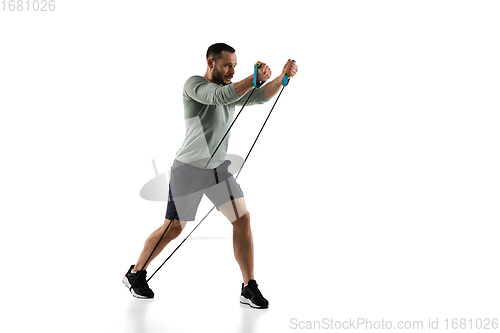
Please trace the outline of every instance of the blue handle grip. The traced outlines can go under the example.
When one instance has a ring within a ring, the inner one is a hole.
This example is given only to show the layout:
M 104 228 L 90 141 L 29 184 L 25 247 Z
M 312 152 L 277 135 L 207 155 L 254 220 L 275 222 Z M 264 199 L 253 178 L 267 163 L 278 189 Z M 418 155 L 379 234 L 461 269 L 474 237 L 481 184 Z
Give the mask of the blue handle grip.
M 264 81 L 257 81 L 257 76 L 258 68 L 259 68 L 263 65 L 259 62 L 257 62 L 254 66 L 253 86 L 258 89 L 259 88 L 266 82 Z
M 283 87 L 284 86 L 287 86 L 290 80 L 289 75 L 288 71 L 287 73 L 286 71 L 282 82 Z M 295 60 L 291 60 L 294 62 L 295 64 Z

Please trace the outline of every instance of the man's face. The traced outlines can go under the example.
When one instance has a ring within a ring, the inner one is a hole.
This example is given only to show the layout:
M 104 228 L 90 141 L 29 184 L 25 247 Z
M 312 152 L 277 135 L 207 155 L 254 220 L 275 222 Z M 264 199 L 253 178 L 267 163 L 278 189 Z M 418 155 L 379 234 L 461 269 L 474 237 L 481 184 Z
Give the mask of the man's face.
M 235 53 L 231 53 L 226 51 L 222 51 L 221 55 L 223 56 L 215 62 L 214 68 L 212 72 L 212 80 L 219 84 L 223 85 L 227 85 L 231 83 L 232 78 L 235 73 L 235 69 L 237 62 L 237 58 Z

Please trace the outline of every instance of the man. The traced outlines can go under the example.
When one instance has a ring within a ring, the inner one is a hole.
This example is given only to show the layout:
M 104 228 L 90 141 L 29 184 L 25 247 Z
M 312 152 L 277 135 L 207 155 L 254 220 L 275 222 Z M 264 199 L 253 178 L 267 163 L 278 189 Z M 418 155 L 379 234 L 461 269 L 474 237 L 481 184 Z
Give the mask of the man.
M 253 87 L 253 74 L 236 83 L 231 83 L 237 63 L 235 51 L 231 46 L 223 43 L 211 45 L 207 51 L 207 69 L 204 76 L 192 76 L 185 82 L 183 95 L 186 135 L 183 144 L 177 153 L 172 167 L 169 188 L 169 199 L 164 224 L 150 235 L 136 264 L 131 266 L 123 278 L 124 283 L 136 298 L 153 298 L 154 294 L 147 284 L 146 277 L 146 269 L 149 264 L 163 249 L 167 244 L 181 233 L 187 221 L 193 221 L 203 194 L 207 195 L 214 204 L 229 220 L 233 226 L 233 244 L 234 254 L 242 273 L 243 279 L 240 302 L 255 308 L 268 308 L 268 302 L 262 295 L 254 278 L 254 254 L 249 212 L 246 208 L 243 192 L 227 168 L 231 161 L 224 161 L 227 152 L 229 135 L 219 144 L 234 118 L 235 106 L 244 104 Z M 285 71 L 292 77 L 298 72 L 298 66 L 288 59 L 280 76 L 253 92 L 246 105 L 261 104 L 267 102 L 279 92 Z M 267 81 L 271 76 L 271 69 L 263 62 L 257 73 L 257 81 Z M 156 250 L 151 254 L 157 244 Z

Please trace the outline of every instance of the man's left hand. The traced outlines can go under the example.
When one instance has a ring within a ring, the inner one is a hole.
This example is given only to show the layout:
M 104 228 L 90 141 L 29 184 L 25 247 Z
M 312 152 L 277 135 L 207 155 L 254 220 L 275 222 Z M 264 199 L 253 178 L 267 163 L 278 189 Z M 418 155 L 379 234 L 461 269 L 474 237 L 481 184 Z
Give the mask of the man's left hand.
M 298 67 L 297 64 L 290 59 L 286 62 L 282 72 L 282 76 L 283 78 L 286 71 L 289 75 L 289 78 L 293 77 L 298 71 Z

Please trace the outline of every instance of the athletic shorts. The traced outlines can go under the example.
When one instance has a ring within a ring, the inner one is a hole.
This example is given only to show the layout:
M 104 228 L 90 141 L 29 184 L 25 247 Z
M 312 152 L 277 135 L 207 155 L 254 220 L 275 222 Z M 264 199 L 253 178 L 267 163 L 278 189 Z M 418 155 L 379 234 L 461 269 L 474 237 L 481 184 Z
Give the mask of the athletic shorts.
M 174 159 L 171 169 L 169 188 L 169 196 L 165 218 L 170 220 L 177 219 L 181 221 L 194 221 L 198 207 L 204 194 L 207 196 L 218 209 L 221 205 L 235 199 L 244 197 L 243 192 L 231 173 L 228 170 L 228 166 L 232 163 L 228 160 L 225 161 L 215 169 L 200 169 Z

